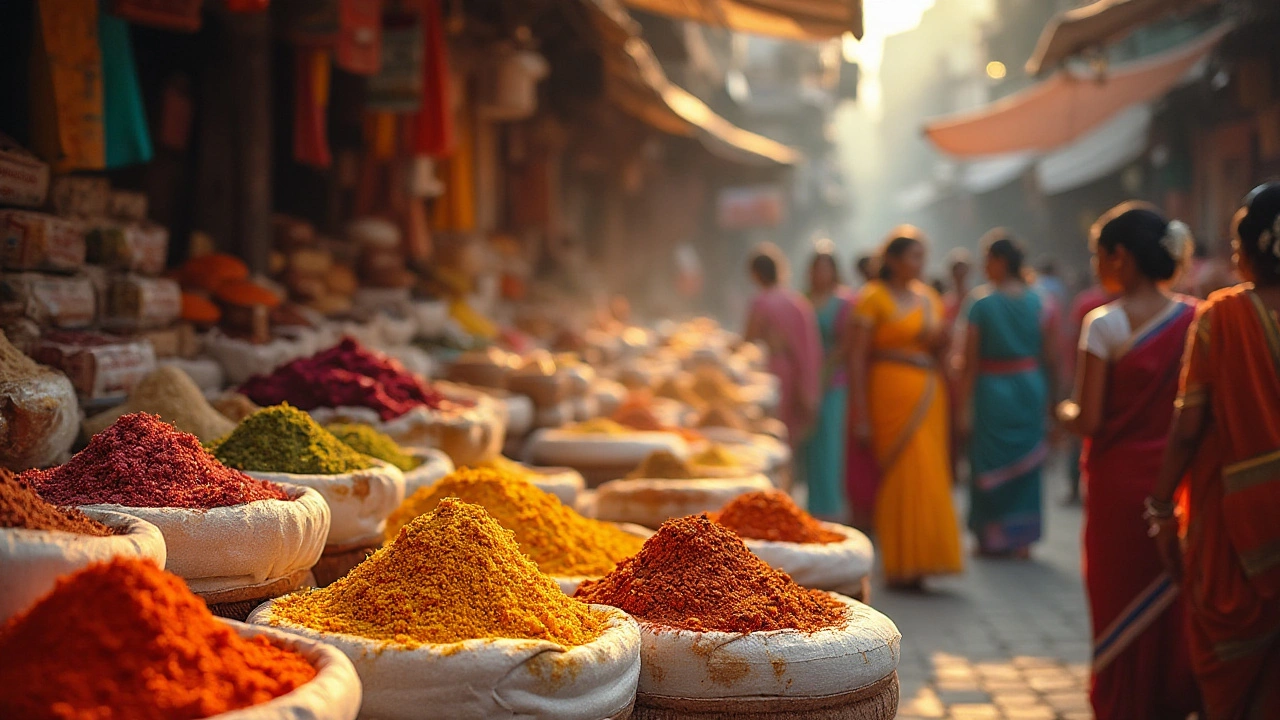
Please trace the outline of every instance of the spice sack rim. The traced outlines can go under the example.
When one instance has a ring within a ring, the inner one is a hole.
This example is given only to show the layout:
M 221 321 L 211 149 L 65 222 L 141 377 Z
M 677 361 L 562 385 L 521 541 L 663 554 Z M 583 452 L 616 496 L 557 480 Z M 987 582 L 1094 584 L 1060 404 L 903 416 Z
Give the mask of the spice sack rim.
M 562 720 L 599 720 L 613 716 L 632 705 L 641 673 L 641 630 L 636 620 L 617 607 L 589 604 L 592 611 L 606 615 L 609 621 L 598 638 L 582 645 L 569 647 L 544 639 L 477 638 L 451 643 L 424 643 L 409 645 L 343 633 L 323 632 L 274 616 L 275 599 L 265 602 L 250 613 L 247 623 L 269 627 L 333 646 L 352 661 L 364 687 L 362 715 L 383 720 L 421 718 L 423 706 L 449 717 L 552 717 Z M 488 688 L 478 694 L 474 688 Z
M 821 528 L 843 535 L 843 540 L 826 543 L 806 543 L 741 537 L 750 550 L 771 566 L 788 573 L 802 586 L 836 591 L 869 575 L 874 565 L 875 553 L 873 543 L 867 535 L 850 526 L 819 520 Z
M 327 536 L 322 545 L 343 547 L 361 544 L 379 544 L 385 530 L 386 520 L 405 499 L 405 475 L 392 464 L 365 455 L 371 462 L 370 467 L 343 473 L 327 474 L 303 474 L 257 471 L 241 471 L 250 477 L 283 485 L 295 485 L 308 488 L 319 494 L 329 508 L 330 521 Z M 362 481 L 366 483 L 363 493 L 357 492 Z
M 315 668 L 317 674 L 311 680 L 289 692 L 259 704 L 211 716 L 208 720 L 283 720 L 287 718 L 295 720 L 356 720 L 360 712 L 363 696 L 362 684 L 353 664 L 343 652 L 325 643 L 267 626 L 253 625 L 225 618 L 217 618 L 247 640 L 255 636 L 264 636 L 275 645 L 299 654 Z
M 99 508 L 79 508 L 89 517 L 113 529 L 127 530 L 104 536 L 90 535 L 68 531 L 25 528 L 0 528 L 0 624 L 14 615 L 27 609 L 52 590 L 59 578 L 72 574 L 89 565 L 119 557 L 132 557 L 150 560 L 163 570 L 167 561 L 167 544 L 161 531 L 154 524 L 130 514 Z
M 234 505 L 205 508 L 166 507 L 136 507 L 105 503 L 80 506 L 81 511 L 109 511 L 134 516 L 154 525 L 164 537 L 167 556 L 165 569 L 183 579 L 194 593 L 206 593 L 263 586 L 315 565 L 323 551 L 330 524 L 331 510 L 323 496 L 311 488 L 291 483 L 276 483 L 288 494 L 288 499 L 267 498 Z
M 667 697 L 712 698 L 779 697 L 817 697 L 835 695 L 867 687 L 896 672 L 900 660 L 902 635 L 891 619 L 866 604 L 834 592 L 826 592 L 846 605 L 845 622 L 810 632 L 790 628 L 742 633 L 719 631 L 695 631 L 639 620 L 643 669 L 638 688 L 640 692 Z

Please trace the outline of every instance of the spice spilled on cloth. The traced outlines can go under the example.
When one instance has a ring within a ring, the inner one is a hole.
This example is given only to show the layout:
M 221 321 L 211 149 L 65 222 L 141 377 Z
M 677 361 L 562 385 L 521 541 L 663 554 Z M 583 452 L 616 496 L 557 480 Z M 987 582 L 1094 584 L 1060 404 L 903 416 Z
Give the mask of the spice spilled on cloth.
M 0 630 L 0 717 L 28 720 L 101 720 L 108 717 L 135 720 L 193 720 L 268 702 L 312 680 L 317 671 L 298 653 L 275 646 L 262 636 L 246 639 L 213 617 L 203 601 L 196 597 L 180 579 L 136 558 L 95 564 L 59 581 L 52 592 L 25 613 L 10 619 Z
M 618 607 L 641 621 L 685 630 L 744 633 L 792 628 L 810 633 L 842 623 L 847 614 L 845 605 L 827 593 L 798 586 L 787 574 L 773 569 L 752 553 L 738 536 L 703 515 L 668 520 L 635 556 L 622 561 L 613 572 L 601 579 L 584 581 L 574 596 L 588 602 Z
M 94 536 L 107 536 L 115 534 L 115 530 L 73 508 L 59 508 L 40 497 L 33 488 L 6 469 L 0 467 L 0 528 L 19 528 L 68 532 Z
M 395 466 L 402 471 L 407 472 L 419 467 L 422 463 L 421 459 L 410 454 L 390 437 L 368 425 L 352 423 L 334 423 L 324 427 L 345 444 L 360 453 L 383 461 Z
M 374 464 L 372 459 L 356 451 L 319 425 L 305 412 L 286 404 L 261 409 L 241 421 L 230 434 L 212 444 L 211 450 L 216 458 L 227 465 L 244 471 L 301 474 L 336 475 L 371 468 Z
M 639 551 L 644 539 L 629 534 L 613 525 L 584 517 L 562 503 L 557 497 L 538 488 L 524 477 L 499 470 L 483 468 L 474 469 L 464 468 L 449 474 L 431 486 L 420 489 L 404 502 L 388 519 L 387 538 L 394 539 L 402 527 L 418 516 L 432 511 L 442 498 L 451 497 L 482 506 L 501 526 L 513 532 L 521 550 L 536 563 L 543 573 L 560 577 L 600 576 L 612 570 L 618 561 Z
M 194 381 L 182 369 L 172 366 L 161 366 L 138 383 L 122 405 L 89 418 L 85 423 L 85 430 L 90 435 L 96 434 L 123 415 L 132 412 L 148 412 L 159 416 L 179 429 L 197 436 L 202 441 L 211 441 L 226 435 L 234 429 L 235 423 L 225 417 L 210 404 Z
M 449 409 L 458 406 L 403 367 L 398 361 L 360 346 L 354 339 L 347 337 L 334 347 L 306 358 L 299 358 L 266 375 L 253 376 L 240 387 L 239 391 L 261 407 L 288 403 L 305 411 L 321 407 L 361 407 L 376 410 L 383 421 L 398 417 L 421 405 L 434 409 Z
M 731 529 L 741 537 L 751 539 L 810 544 L 828 544 L 846 540 L 843 535 L 823 527 L 821 523 L 798 506 L 787 493 L 779 490 L 763 490 L 744 494 L 727 503 L 720 511 L 711 516 L 713 520 Z
M 276 484 L 254 479 L 217 461 L 200 444 L 196 437 L 178 430 L 156 416 L 143 413 L 132 413 L 123 416 L 105 430 L 93 437 L 86 448 L 72 457 L 66 464 L 46 470 L 33 470 L 23 473 L 19 478 L 30 483 L 43 498 L 57 505 L 82 505 L 109 503 L 132 507 L 175 507 L 204 509 L 231 506 L 266 499 L 289 500 L 287 493 Z
M 447 497 L 430 514 L 419 516 L 400 530 L 395 539 L 328 587 L 292 594 L 275 601 L 273 617 L 323 632 L 348 634 L 410 647 L 428 643 L 454 643 L 477 638 L 541 639 L 571 647 L 597 640 L 608 621 L 583 603 L 563 595 L 558 585 L 521 553 L 511 531 L 501 527 L 482 507 Z

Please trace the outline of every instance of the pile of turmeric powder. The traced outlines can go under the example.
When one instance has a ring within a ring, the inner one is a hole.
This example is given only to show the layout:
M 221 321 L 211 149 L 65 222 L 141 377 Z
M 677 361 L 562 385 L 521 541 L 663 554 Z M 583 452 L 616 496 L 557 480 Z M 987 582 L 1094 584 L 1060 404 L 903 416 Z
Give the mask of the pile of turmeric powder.
M 431 512 L 442 498 L 453 497 L 482 506 L 502 526 L 512 531 L 522 551 L 537 564 L 541 572 L 560 577 L 587 577 L 604 575 L 612 570 L 619 561 L 638 552 L 644 539 L 629 534 L 610 524 L 584 517 L 565 505 L 555 496 L 540 489 L 521 476 L 499 470 L 486 468 L 464 468 L 446 476 L 433 485 L 419 490 L 402 504 L 388 519 L 387 536 L 390 541 L 396 537 L 400 529 L 422 514 Z
M 649 454 L 642 463 L 627 475 L 627 479 L 690 479 L 698 477 L 696 469 L 684 460 L 667 450 L 658 450 Z
M 596 418 L 567 426 L 565 430 L 572 433 L 588 435 L 625 435 L 634 431 L 630 428 L 626 427 L 613 420 L 606 418 Z
M 714 444 L 691 457 L 691 464 L 697 466 L 722 469 L 727 468 L 739 468 L 743 466 L 741 460 L 734 452 L 723 446 Z
M 512 532 L 501 527 L 482 507 L 446 497 L 428 514 L 419 516 L 400 529 L 395 539 L 330 586 L 286 596 L 275 602 L 273 617 L 322 632 L 348 634 L 410 647 L 431 643 L 452 643 L 481 638 L 541 639 L 572 647 L 592 642 L 602 634 L 608 619 L 583 603 L 565 596 L 557 584 L 521 553 Z

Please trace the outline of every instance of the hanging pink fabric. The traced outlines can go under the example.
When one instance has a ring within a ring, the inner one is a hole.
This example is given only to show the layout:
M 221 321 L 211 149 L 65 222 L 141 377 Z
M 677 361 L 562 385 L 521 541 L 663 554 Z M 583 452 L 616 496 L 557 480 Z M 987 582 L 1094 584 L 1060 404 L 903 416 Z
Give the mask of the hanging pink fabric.
M 295 94 L 293 148 L 294 159 L 302 164 L 318 168 L 327 168 L 332 164 L 332 158 L 328 142 L 326 120 L 330 74 L 329 57 L 327 51 L 310 47 L 300 47 L 295 50 Z
M 423 0 L 424 61 L 423 72 L 423 89 L 421 110 L 414 116 L 415 136 L 413 154 L 445 159 L 452 154 L 456 146 L 456 138 L 450 98 L 451 94 L 447 44 L 444 29 L 444 20 L 441 0 Z

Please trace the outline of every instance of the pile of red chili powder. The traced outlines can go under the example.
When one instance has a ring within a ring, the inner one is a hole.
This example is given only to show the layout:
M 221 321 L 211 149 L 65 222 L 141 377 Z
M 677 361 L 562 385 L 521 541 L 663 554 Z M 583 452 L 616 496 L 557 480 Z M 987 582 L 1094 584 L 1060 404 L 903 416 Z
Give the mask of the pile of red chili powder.
M 363 407 L 377 411 L 382 421 L 398 417 L 420 405 L 438 409 L 448 406 L 451 402 L 407 370 L 398 361 L 364 348 L 352 338 L 347 337 L 334 347 L 309 357 L 295 360 L 266 375 L 251 377 L 238 390 L 259 406 L 272 406 L 286 403 L 307 411 L 320 407 Z
M 20 479 L 30 483 L 43 498 L 57 505 L 117 504 L 130 507 L 178 507 L 204 509 L 236 505 L 264 499 L 288 500 L 288 496 L 279 485 L 251 478 L 240 471 L 226 467 L 210 455 L 195 436 L 178 430 L 152 414 L 132 413 L 123 416 L 105 430 L 94 436 L 86 447 L 65 464 L 48 470 L 34 470 L 21 474 Z
M 20 480 L 9 470 L 0 467 L 0 528 L 22 528 L 26 529 L 60 531 L 96 536 L 107 536 L 115 533 L 112 529 L 73 508 L 60 508 L 44 500 L 26 483 Z
M 700 514 L 666 521 L 654 536 L 647 540 L 638 554 L 619 563 L 613 572 L 597 581 L 585 581 L 574 595 L 581 600 L 618 607 L 643 622 L 689 630 L 743 633 L 791 628 L 811 632 L 842 623 L 847 607 L 829 594 L 799 586 L 786 574 L 773 569 L 753 554 L 736 534 Z
M 247 640 L 213 617 L 204 603 L 177 578 L 140 559 L 120 559 L 96 564 L 58 582 L 53 591 L 25 613 L 12 618 L 0 628 L 0 717 L 30 720 L 101 720 L 109 717 L 136 720 L 194 720 L 266 702 L 309 682 L 317 673 L 304 657 L 257 637 Z
M 796 505 L 788 494 L 779 490 L 764 490 L 741 495 L 724 506 L 712 519 L 729 528 L 743 538 L 809 544 L 823 544 L 839 542 L 845 539 L 841 534 L 827 529 L 813 517 Z

